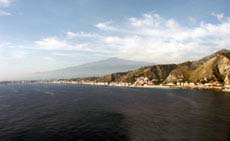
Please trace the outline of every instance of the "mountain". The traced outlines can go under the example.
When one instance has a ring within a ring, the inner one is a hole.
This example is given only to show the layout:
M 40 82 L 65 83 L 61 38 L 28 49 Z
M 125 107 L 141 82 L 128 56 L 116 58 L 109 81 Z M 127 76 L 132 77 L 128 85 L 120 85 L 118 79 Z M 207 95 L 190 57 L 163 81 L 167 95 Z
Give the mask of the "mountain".
M 120 73 L 114 73 L 103 77 L 97 78 L 97 81 L 116 82 L 129 82 L 133 83 L 139 77 L 147 77 L 151 80 L 153 80 L 157 83 L 171 83 L 169 82 L 175 83 L 179 81 L 184 82 L 205 83 L 212 82 L 216 82 L 228 85 L 230 84 L 230 51 L 225 49 L 223 49 L 199 60 L 195 61 L 190 61 L 179 64 L 157 65 L 144 67 L 131 71 L 124 72 Z
M 61 79 L 76 78 L 91 77 L 98 76 L 102 76 L 108 74 L 110 74 L 116 72 L 122 72 L 135 69 L 148 65 L 153 64 L 144 62 L 141 62 L 128 60 L 117 58 L 110 58 L 108 59 L 89 63 L 77 66 L 65 68 L 63 69 L 46 72 L 44 72 L 33 74 L 31 78 L 34 79 Z

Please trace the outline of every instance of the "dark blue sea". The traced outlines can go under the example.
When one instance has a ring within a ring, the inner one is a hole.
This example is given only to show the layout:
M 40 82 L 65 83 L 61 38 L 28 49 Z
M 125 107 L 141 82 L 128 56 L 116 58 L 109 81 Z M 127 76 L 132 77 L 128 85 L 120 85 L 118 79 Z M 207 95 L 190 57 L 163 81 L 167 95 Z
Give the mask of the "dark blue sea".
M 230 94 L 216 91 L 200 90 L 164 89 L 125 88 L 119 87 L 92 86 L 53 84 L 0 84 L 0 141 L 66 141 L 70 140 L 83 141 L 130 141 L 158 141 L 165 140 L 218 141 L 226 141 L 230 140 Z

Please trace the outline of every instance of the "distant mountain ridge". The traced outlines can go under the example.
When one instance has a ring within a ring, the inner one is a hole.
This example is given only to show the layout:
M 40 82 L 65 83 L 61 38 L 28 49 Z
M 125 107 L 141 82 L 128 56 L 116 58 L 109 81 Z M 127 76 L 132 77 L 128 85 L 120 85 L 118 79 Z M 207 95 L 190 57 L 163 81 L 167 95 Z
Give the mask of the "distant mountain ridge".
M 117 72 L 122 72 L 139 68 L 145 66 L 149 65 L 153 65 L 153 63 L 141 62 L 137 61 L 133 61 L 119 58 L 114 57 L 108 59 L 94 62 L 88 63 L 81 65 L 66 68 L 52 71 L 44 72 L 40 72 L 32 75 L 31 79 L 62 79 L 77 78 L 101 76 Z
M 223 49 L 199 60 L 197 61 L 190 61 L 179 64 L 157 65 L 150 66 L 144 67 L 131 71 L 119 73 L 114 73 L 103 77 L 97 78 L 97 81 L 108 82 L 129 82 L 133 83 L 138 77 L 147 77 L 151 80 L 153 79 L 158 83 L 170 83 L 183 82 L 206 83 L 217 82 L 222 84 L 229 85 L 230 83 L 230 50 L 224 49 Z

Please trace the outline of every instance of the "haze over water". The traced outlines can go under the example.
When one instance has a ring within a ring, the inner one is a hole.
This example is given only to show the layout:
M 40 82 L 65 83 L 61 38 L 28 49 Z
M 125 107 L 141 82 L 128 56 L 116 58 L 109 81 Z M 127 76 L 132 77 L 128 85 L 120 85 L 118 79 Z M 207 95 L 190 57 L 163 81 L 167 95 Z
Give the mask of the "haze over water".
M 0 139 L 3 140 L 93 140 L 216 140 L 220 141 L 229 140 L 230 118 L 230 95 L 223 92 L 199 90 L 163 89 L 153 89 L 131 88 L 71 85 L 51 84 L 13 84 L 11 85 L 0 85 Z

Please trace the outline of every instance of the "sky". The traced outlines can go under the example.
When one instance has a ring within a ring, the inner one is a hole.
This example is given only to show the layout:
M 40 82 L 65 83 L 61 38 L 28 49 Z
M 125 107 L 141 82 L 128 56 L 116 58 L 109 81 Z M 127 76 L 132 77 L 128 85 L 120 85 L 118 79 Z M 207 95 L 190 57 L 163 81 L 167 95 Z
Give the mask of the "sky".
M 223 48 L 230 49 L 230 0 L 127 0 L 28 0 L 0 0 L 0 80 L 10 80 L 29 73 L 40 72 L 58 69 L 113 57 L 117 57 L 132 60 L 167 64 L 168 63 L 178 63 L 189 60 L 196 60 L 207 55 Z

